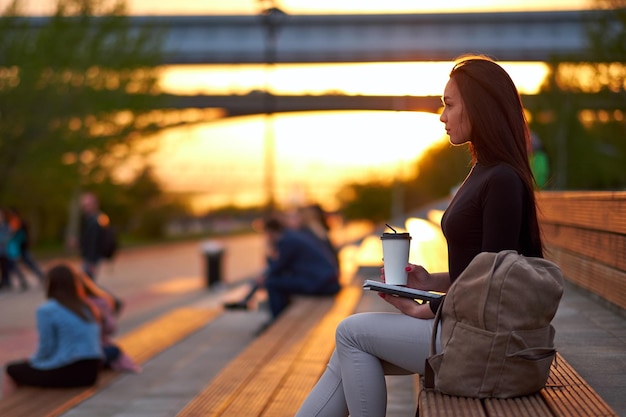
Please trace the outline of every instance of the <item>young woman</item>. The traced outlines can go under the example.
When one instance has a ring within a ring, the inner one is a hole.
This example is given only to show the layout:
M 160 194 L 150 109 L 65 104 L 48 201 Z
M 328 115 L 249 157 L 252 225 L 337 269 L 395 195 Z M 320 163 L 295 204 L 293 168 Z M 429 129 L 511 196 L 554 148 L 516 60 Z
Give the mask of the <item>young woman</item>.
M 102 350 L 100 342 L 100 330 L 98 312 L 86 299 L 83 287 L 76 273 L 69 265 L 60 264 L 47 271 L 47 301 L 38 307 L 36 314 L 39 345 L 33 356 L 27 360 L 13 362 L 7 365 L 5 379 L 3 385 L 3 394 L 8 394 L 19 385 L 27 385 L 45 387 L 67 387 L 90 386 L 96 382 L 98 373 L 101 368 Z
M 512 249 L 526 256 L 542 257 L 542 245 L 537 218 L 534 193 L 534 181 L 528 160 L 529 132 L 518 91 L 507 73 L 493 61 L 484 57 L 465 57 L 454 65 L 443 95 L 444 110 L 440 118 L 453 145 L 469 144 L 474 165 L 442 217 L 442 228 L 448 244 L 448 272 L 430 273 L 418 265 L 408 265 L 408 286 L 423 290 L 446 291 L 477 254 Z M 336 349 L 325 372 L 301 407 L 297 416 L 385 416 L 387 396 L 384 374 L 423 374 L 425 360 L 428 356 L 434 316 L 438 305 L 417 303 L 409 299 L 380 295 L 397 309 L 400 313 L 364 313 L 351 316 L 339 324 L 336 333 Z

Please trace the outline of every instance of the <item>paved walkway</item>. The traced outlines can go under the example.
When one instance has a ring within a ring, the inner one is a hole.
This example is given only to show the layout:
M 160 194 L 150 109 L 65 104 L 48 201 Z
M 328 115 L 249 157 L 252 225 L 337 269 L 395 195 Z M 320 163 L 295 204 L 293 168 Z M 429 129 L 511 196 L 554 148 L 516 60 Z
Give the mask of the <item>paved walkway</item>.
M 205 283 L 203 257 L 200 253 L 200 241 L 187 242 L 132 249 L 122 250 L 113 263 L 101 265 L 97 281 L 123 299 L 125 304 L 119 323 L 119 333 L 123 333 L 177 305 L 199 299 L 204 299 L 208 294 Z M 25 292 L 0 292 L 0 347 L 0 362 L 29 355 L 36 343 L 35 320 L 35 309 L 44 300 L 45 295 L 34 277 L 28 276 L 32 288 Z M 219 240 L 224 246 L 227 254 L 224 258 L 224 282 L 230 284 L 255 274 L 263 267 L 263 242 L 259 235 L 248 235 Z M 41 265 L 45 267 L 59 260 L 52 260 Z M 78 265 L 77 259 L 69 259 L 73 264 Z
M 207 326 L 145 364 L 143 373 L 123 375 L 96 395 L 66 413 L 64 417 L 172 417 L 254 338 L 254 333 L 269 316 L 264 309 L 240 312 L 226 312 Z M 237 283 L 258 271 L 262 264 L 262 241 L 250 236 L 222 240 L 227 249 L 224 278 L 226 285 L 208 291 L 204 285 L 202 258 L 199 254 L 198 241 L 131 251 L 122 254 L 112 269 L 102 271 L 102 282 L 118 292 L 127 302 L 120 330 L 121 334 L 180 305 L 207 307 L 220 306 L 223 300 L 237 290 Z M 563 355 L 620 416 L 626 417 L 626 316 L 605 307 L 585 294 L 568 285 L 554 323 L 557 330 L 557 347 Z M 34 308 L 43 298 L 41 292 L 34 289 L 22 294 L 4 294 L 0 296 L 0 347 L 3 363 L 9 355 L 13 359 L 18 351 L 29 353 L 33 342 L 32 318 Z M 412 385 L 408 377 L 389 378 L 389 417 L 412 416 L 414 411 Z M 365 294 L 357 310 L 367 311 L 388 309 L 388 305 L 373 294 Z

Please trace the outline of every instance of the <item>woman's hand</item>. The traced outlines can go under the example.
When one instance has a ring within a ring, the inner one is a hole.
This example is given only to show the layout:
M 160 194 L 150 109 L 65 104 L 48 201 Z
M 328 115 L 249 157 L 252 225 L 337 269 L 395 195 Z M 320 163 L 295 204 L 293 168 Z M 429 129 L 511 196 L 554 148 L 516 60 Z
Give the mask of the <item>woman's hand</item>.
M 407 287 L 413 288 L 426 291 L 432 290 L 433 283 L 431 274 L 424 268 L 420 265 L 408 264 L 406 268 L 407 274 Z
M 427 303 L 420 304 L 414 300 L 389 294 L 379 293 L 379 296 L 403 313 L 409 316 L 422 319 L 429 319 L 435 317 Z M 408 264 L 406 268 L 407 274 L 407 287 L 421 290 L 428 291 L 433 283 L 431 274 L 426 269 L 421 266 L 412 264 Z M 384 268 L 381 268 L 381 273 L 380 278 L 382 282 L 385 282 Z
M 435 314 L 432 311 L 428 303 L 421 304 L 414 300 L 408 298 L 396 296 L 389 294 L 379 293 L 379 296 L 387 302 L 395 307 L 402 313 L 411 317 L 422 319 L 429 319 L 434 318 Z
M 407 274 L 407 287 L 413 288 L 425 291 L 447 292 L 450 286 L 450 278 L 448 272 L 429 273 L 426 269 L 419 265 L 412 264 L 408 264 L 406 268 Z M 381 268 L 381 277 L 382 282 L 385 282 L 384 273 L 384 268 Z
M 412 264 L 408 264 L 405 269 L 407 272 L 407 287 L 421 290 L 428 291 L 432 289 L 430 286 L 432 285 L 432 276 L 426 269 L 421 266 Z M 381 282 L 386 282 L 385 278 L 384 267 L 381 270 L 380 278 Z

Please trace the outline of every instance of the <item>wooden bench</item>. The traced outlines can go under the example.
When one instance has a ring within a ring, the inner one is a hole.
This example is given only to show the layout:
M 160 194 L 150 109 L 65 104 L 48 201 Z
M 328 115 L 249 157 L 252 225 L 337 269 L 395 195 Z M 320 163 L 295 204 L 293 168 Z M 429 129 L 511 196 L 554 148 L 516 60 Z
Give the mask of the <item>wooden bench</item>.
M 626 307 L 626 192 L 542 192 L 538 194 L 539 214 L 547 250 L 546 257 L 557 263 L 568 280 L 601 300 L 623 312 Z
M 116 341 L 122 349 L 140 365 L 164 350 L 201 328 L 218 315 L 221 310 L 215 309 L 181 308 L 172 311 L 134 330 L 119 337 Z M 115 379 L 120 373 L 109 370 L 105 370 L 101 373 L 95 386 L 90 387 L 59 389 L 20 386 L 16 392 L 0 401 L 0 416 L 15 417 L 51 417 L 58 416 L 90 397 Z
M 177 417 L 207 416 L 249 416 L 280 417 L 294 415 L 323 372 L 334 349 L 334 335 L 337 324 L 345 317 L 352 314 L 362 294 L 360 286 L 347 285 L 334 297 L 299 297 L 275 322 L 232 361 L 190 402 L 178 413 Z
M 557 354 L 557 359 L 553 364 L 549 378 L 545 388 L 533 395 L 509 399 L 477 399 L 451 396 L 428 390 L 420 390 L 416 416 L 423 417 L 446 417 L 457 416 L 480 417 L 523 417 L 527 416 L 540 417 L 619 417 L 562 357 Z

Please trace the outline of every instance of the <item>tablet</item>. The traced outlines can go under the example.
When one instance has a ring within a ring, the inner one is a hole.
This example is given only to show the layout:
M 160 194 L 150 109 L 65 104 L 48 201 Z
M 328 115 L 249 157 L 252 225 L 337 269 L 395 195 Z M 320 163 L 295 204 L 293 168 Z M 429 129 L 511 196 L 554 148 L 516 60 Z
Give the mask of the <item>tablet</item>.
M 443 294 L 424 291 L 406 287 L 388 284 L 372 280 L 365 280 L 363 284 L 363 289 L 375 291 L 407 298 L 418 299 L 424 301 L 432 301 L 442 299 Z

